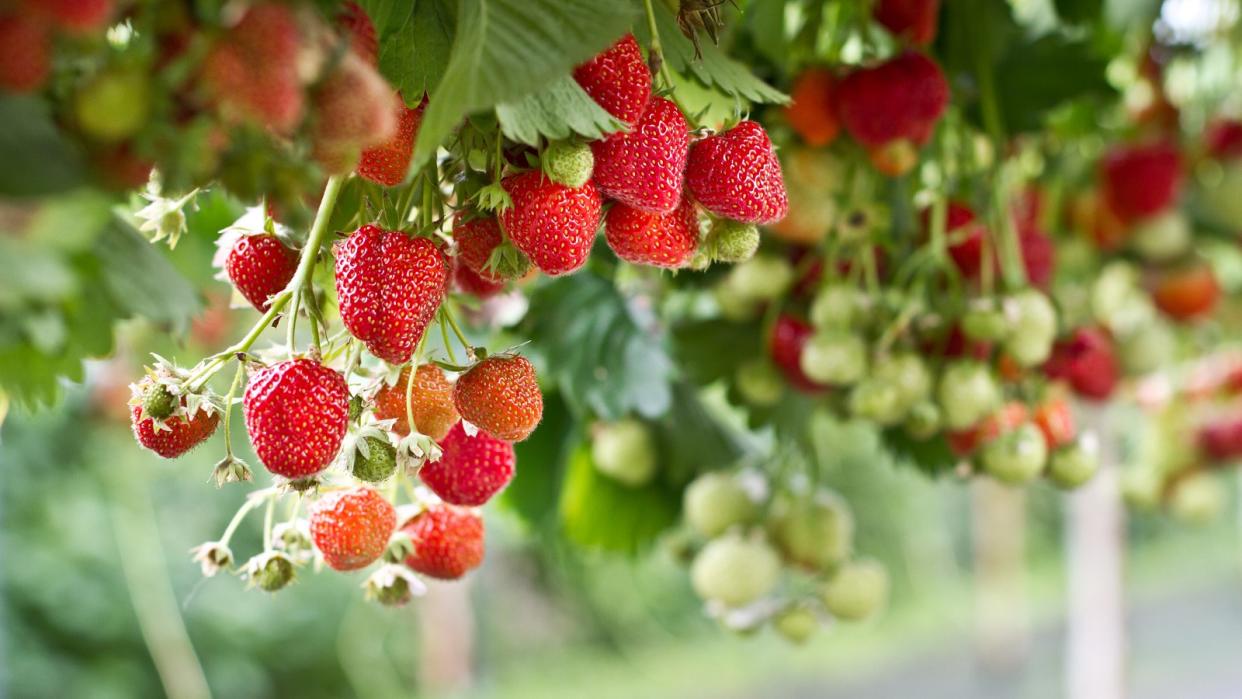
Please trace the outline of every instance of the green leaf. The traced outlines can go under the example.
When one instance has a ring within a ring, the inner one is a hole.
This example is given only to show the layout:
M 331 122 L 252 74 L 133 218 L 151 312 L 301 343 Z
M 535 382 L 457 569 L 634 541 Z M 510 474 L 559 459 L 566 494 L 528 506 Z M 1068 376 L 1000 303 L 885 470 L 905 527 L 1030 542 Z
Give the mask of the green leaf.
M 513 101 L 497 104 L 496 113 L 503 133 L 509 139 L 535 146 L 539 145 L 540 139 L 561 140 L 576 135 L 589 140 L 595 140 L 625 128 L 625 124 L 612 116 L 601 107 L 569 76 L 562 76 L 542 89 Z
M 1055 0 L 1054 5 L 1058 16 L 1063 22 L 1076 25 L 1092 23 L 1100 17 L 1104 6 L 1103 0 Z
M 707 319 L 681 323 L 673 328 L 672 337 L 674 352 L 679 365 L 691 380 L 704 385 L 720 380 L 731 380 L 742 363 L 759 354 L 760 347 L 757 338 L 760 332 L 759 323 L 737 323 L 722 319 Z
M 675 523 L 678 515 L 678 497 L 676 492 L 664 489 L 655 481 L 641 488 L 630 488 L 600 474 L 592 463 L 589 445 L 583 444 L 570 457 L 559 505 L 560 518 L 566 537 L 581 547 L 634 554 L 652 542 L 664 530 Z
M 177 333 L 184 331 L 192 319 L 201 309 L 201 302 L 194 288 L 157 249 L 140 236 L 133 228 L 119 220 L 115 221 L 103 231 L 93 251 L 99 261 L 103 285 L 119 307 L 129 314 L 141 316 L 157 323 L 167 324 Z
M 499 498 L 500 506 L 531 526 L 536 527 L 554 522 L 566 462 L 573 449 L 581 443 L 581 433 L 560 394 L 554 391 L 545 391 L 543 416 L 540 425 L 528 439 L 514 445 L 517 461 L 514 478 Z
M 410 106 L 418 103 L 424 94 L 433 90 L 446 70 L 454 31 L 454 8 L 448 0 L 368 0 L 362 4 L 375 23 L 379 46 L 379 67 L 382 74 L 402 95 Z
M 82 184 L 85 179 L 85 166 L 81 151 L 62 138 L 54 123 L 46 103 L 36 97 L 0 95 L 0 122 L 6 126 L 0 130 L 0 160 L 4 166 L 0 170 L 0 195 L 24 197 L 45 195 L 69 190 Z
M 412 168 L 421 167 L 464 116 L 531 93 L 610 45 L 630 27 L 638 9 L 636 3 L 611 0 L 461 0 L 452 50 L 441 81 L 430 97 L 429 106 L 421 123 Z
M 663 3 L 657 3 L 655 10 L 658 29 L 666 60 L 671 68 L 679 73 L 692 76 L 705 85 L 715 87 L 731 97 L 749 100 L 753 102 L 786 104 L 790 101 L 788 96 L 755 77 L 746 65 L 728 57 L 723 50 L 706 40 L 700 42 L 702 56 L 696 60 L 694 44 L 682 34 L 672 14 L 665 8 Z
M 673 405 L 665 416 L 653 424 L 656 441 L 659 447 L 661 476 L 662 481 L 678 490 L 700 472 L 726 468 L 738 462 L 747 451 L 742 435 L 712 412 L 694 387 L 685 382 L 676 382 L 673 389 Z
M 881 431 L 881 439 L 886 450 L 901 464 L 912 466 L 929 475 L 936 476 L 951 472 L 959 461 L 950 448 L 946 439 L 941 434 L 927 440 L 916 440 L 899 426 Z
M 1060 35 L 1050 34 L 1035 40 L 1014 45 L 996 67 L 997 80 L 997 96 L 1004 123 L 1010 131 L 1031 131 L 1041 128 L 1048 113 L 1069 101 L 1086 97 L 1110 97 L 1114 92 L 1105 75 L 1108 60 L 1095 54 L 1088 42 L 1081 40 L 1070 40 Z

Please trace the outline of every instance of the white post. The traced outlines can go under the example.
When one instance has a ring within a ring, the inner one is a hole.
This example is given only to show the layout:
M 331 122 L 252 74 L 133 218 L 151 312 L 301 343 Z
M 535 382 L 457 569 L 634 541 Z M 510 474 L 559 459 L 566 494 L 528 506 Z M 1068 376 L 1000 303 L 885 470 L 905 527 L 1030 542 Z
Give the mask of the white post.
M 974 568 L 976 587 L 976 654 L 982 667 L 995 675 L 1005 675 L 1020 668 L 1025 660 L 1029 646 L 1029 617 L 1025 584 L 1025 560 L 1026 496 L 1022 489 L 999 484 L 990 478 L 976 478 L 971 487 L 972 529 Z

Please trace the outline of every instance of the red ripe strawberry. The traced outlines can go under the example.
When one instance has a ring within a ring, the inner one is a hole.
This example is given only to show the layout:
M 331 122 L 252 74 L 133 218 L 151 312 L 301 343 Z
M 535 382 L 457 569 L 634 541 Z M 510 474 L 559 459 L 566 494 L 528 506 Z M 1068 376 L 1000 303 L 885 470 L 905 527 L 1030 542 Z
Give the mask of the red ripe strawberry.
M 827 386 L 817 383 L 806 376 L 801 367 L 801 356 L 803 348 L 815 331 L 810 325 L 801 320 L 789 315 L 782 314 L 776 321 L 769 343 L 769 351 L 774 362 L 794 388 L 806 393 L 817 393 L 827 390 Z
M 345 381 L 339 373 L 311 359 L 298 358 L 263 368 L 253 374 L 244 395 L 243 406 L 246 427 L 256 454 L 271 473 L 291 479 L 299 479 L 313 475 L 327 466 L 337 454 L 348 426 L 349 392 Z
M 1049 378 L 1066 380 L 1078 395 L 1089 399 L 1104 400 L 1110 396 L 1115 388 L 1119 374 L 1114 346 L 1111 337 L 1102 330 L 1094 328 L 1080 328 L 1069 338 L 1056 343 L 1051 357 L 1044 366 L 1044 372 Z
M 453 398 L 453 386 L 447 379 L 442 369 L 432 363 L 418 366 L 410 396 L 410 411 L 418 431 L 438 441 L 444 439 L 453 425 L 459 422 L 459 417 Z M 410 371 L 408 366 L 403 369 L 395 385 L 382 387 L 377 393 L 374 400 L 374 415 L 379 420 L 395 419 L 392 431 L 403 436 L 410 433 L 406 411 L 406 394 Z
M 178 398 L 170 393 L 166 388 L 147 377 L 133 387 L 134 396 L 130 401 L 132 430 L 139 444 L 165 458 L 178 457 L 204 441 L 214 433 L 220 421 L 221 413 L 208 404 L 196 407 L 191 415 L 186 408 L 188 400 L 184 397 Z
M 1242 419 L 1234 418 L 1223 419 L 1200 427 L 1196 436 L 1199 448 L 1209 459 L 1216 461 L 1226 461 L 1235 459 L 1242 455 Z
M 378 67 L 378 40 L 375 27 L 365 10 L 357 3 L 351 0 L 344 3 L 337 15 L 337 24 L 348 32 L 350 43 L 350 48 L 373 67 Z
M 546 274 L 554 276 L 575 271 L 587 261 L 599 225 L 602 205 L 600 193 L 591 181 L 579 188 L 571 188 L 555 183 L 536 170 L 506 177 L 501 184 L 512 199 L 512 206 L 501 212 L 501 222 L 514 245 L 528 257 L 533 264 Z
M 1168 316 L 1179 321 L 1187 321 L 1199 318 L 1211 312 L 1220 296 L 1221 291 L 1211 266 L 1207 264 L 1198 264 L 1193 266 L 1173 270 L 1163 273 L 1156 283 L 1151 295 L 1155 305 Z
M 833 73 L 826 68 L 812 67 L 802 71 L 794 81 L 791 90 L 791 104 L 784 109 L 786 119 L 805 144 L 815 147 L 827 146 L 836 138 L 840 129 L 840 123 L 836 113 L 835 91 L 836 79 Z
M 859 142 L 870 149 L 879 149 L 904 140 L 920 146 L 929 139 L 936 123 L 948 105 L 949 86 L 939 66 L 925 55 L 915 52 L 907 52 L 885 63 L 853 72 L 840 83 L 838 97 L 841 119 L 847 131 Z
M 44 24 L 25 14 L 0 16 L 0 88 L 13 92 L 32 92 L 41 87 L 46 80 L 51 68 L 51 34 Z
M 1205 132 L 1204 141 L 1207 152 L 1213 157 L 1219 160 L 1227 160 L 1242 155 L 1242 121 L 1231 119 L 1217 119 L 1210 123 Z
M 445 504 L 437 504 L 420 513 L 402 526 L 402 531 L 409 536 L 414 550 L 406 559 L 405 564 L 416 572 L 435 578 L 449 580 L 458 579 L 481 564 L 485 553 L 484 536 L 484 524 L 482 518 L 469 510 Z
M 381 145 L 367 149 L 362 152 L 357 170 L 358 175 L 375 183 L 390 187 L 400 185 L 405 179 L 411 158 L 417 133 L 427 101 L 425 96 L 417 107 L 409 108 L 402 102 L 398 105 L 397 112 L 398 124 L 396 132 L 389 141 Z
M 663 214 L 672 212 L 680 202 L 690 143 L 690 126 L 676 105 L 666 98 L 656 97 L 650 101 L 644 114 L 631 131 L 612 134 L 591 144 L 594 160 L 593 181 L 602 194 L 640 210 Z
M 488 216 L 469 218 L 460 212 L 454 217 L 453 228 L 453 237 L 457 250 L 457 260 L 484 280 L 499 282 L 503 280 L 491 270 L 487 266 L 493 252 L 504 240 L 499 224 L 495 218 Z
M 879 0 L 873 8 L 874 19 L 896 36 L 904 39 L 917 46 L 926 46 L 935 40 L 940 0 Z
M 535 429 L 542 417 L 543 402 L 533 365 L 525 357 L 499 355 L 489 357 L 479 362 L 459 377 L 454 388 L 454 400 L 461 417 L 501 440 L 516 442 L 526 439 Z
M 334 491 L 319 499 L 310 509 L 309 526 L 314 545 L 321 553 L 327 565 L 336 571 L 351 571 L 363 568 L 380 558 L 386 549 L 396 525 L 396 514 L 392 504 L 374 489 L 359 487 L 348 490 Z
M 1050 237 L 1039 229 L 1029 228 L 1019 230 L 1019 246 L 1027 277 L 1030 284 L 1041 289 L 1047 289 L 1051 281 L 1056 262 L 1055 247 Z
M 652 77 L 633 35 L 627 34 L 610 48 L 574 69 L 573 77 L 589 96 L 614 117 L 630 125 L 634 125 L 641 119 L 651 97 Z
M 298 266 L 298 254 L 284 245 L 274 234 L 240 235 L 228 253 L 225 265 L 226 275 L 240 293 L 259 311 L 266 312 L 269 307 L 269 299 L 284 289 L 292 279 Z
M 1120 146 L 1109 152 L 1101 163 L 1102 192 L 1109 209 L 1124 222 L 1128 223 L 1158 214 L 1173 204 L 1178 196 L 1184 176 L 1180 155 L 1172 144 L 1164 141 L 1141 145 Z
M 80 33 L 90 32 L 103 29 L 111 18 L 114 8 L 113 0 L 27 0 L 25 3 L 30 11 L 40 15 L 57 26 L 61 31 Z
M 454 258 L 453 271 L 453 279 L 455 286 L 459 291 L 470 294 L 480 299 L 490 298 L 504 289 L 506 283 L 502 281 L 491 281 L 468 267 L 458 258 Z
M 402 232 L 386 231 L 374 225 L 365 225 L 347 239 L 335 245 L 337 294 L 342 321 L 351 334 L 365 343 L 372 354 L 392 364 L 401 364 L 409 360 L 414 348 L 438 310 L 447 289 L 448 267 L 444 256 L 430 239 L 413 237 Z
M 725 132 L 700 140 L 692 146 L 686 168 L 687 184 L 698 203 L 714 214 L 742 222 L 766 224 L 783 219 L 788 210 L 788 199 L 779 161 L 766 132 L 756 121 L 744 120 Z
M 395 138 L 399 142 L 399 116 L 403 116 L 401 100 L 375 69 L 351 51 L 344 55 L 334 69 L 323 81 L 314 95 L 314 121 L 311 132 L 313 158 L 328 172 L 343 173 L 353 169 L 366 149 L 382 146 Z
M 1036 408 L 1033 417 L 1033 421 L 1043 434 L 1049 448 L 1054 449 L 1071 444 L 1074 440 L 1076 435 L 1076 428 L 1073 416 L 1068 403 L 1064 399 L 1054 398 L 1043 403 Z
M 644 212 L 619 203 L 614 205 L 606 216 L 605 229 L 607 243 L 620 259 L 631 263 L 675 269 L 684 266 L 693 255 L 698 245 L 699 235 L 699 225 L 694 204 L 688 200 L 684 200 L 674 212 L 663 215 Z
M 454 505 L 467 506 L 481 506 L 507 485 L 513 477 L 516 458 L 512 444 L 494 437 L 481 430 L 472 437 L 466 434 L 463 424 L 459 421 L 440 442 L 443 453 L 440 459 L 424 464 L 418 475 L 426 486 L 444 501 Z
M 202 77 L 206 87 L 226 113 L 258 122 L 282 134 L 291 133 L 301 120 L 305 101 L 298 69 L 298 56 L 301 39 L 296 18 L 288 4 L 274 2 L 261 2 L 251 6 L 239 22 L 218 40 L 204 60 Z

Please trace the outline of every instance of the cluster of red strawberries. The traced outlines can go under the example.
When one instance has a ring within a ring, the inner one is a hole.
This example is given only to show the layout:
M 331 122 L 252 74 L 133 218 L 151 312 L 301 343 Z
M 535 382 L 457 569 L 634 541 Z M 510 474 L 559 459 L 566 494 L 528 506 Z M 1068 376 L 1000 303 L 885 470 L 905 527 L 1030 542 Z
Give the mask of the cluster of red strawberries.
M 31 92 L 43 86 L 50 75 L 54 39 L 59 35 L 70 38 L 87 36 L 100 33 L 112 18 L 115 10 L 113 0 L 22 0 L 7 4 L 0 11 L 0 89 L 16 92 Z

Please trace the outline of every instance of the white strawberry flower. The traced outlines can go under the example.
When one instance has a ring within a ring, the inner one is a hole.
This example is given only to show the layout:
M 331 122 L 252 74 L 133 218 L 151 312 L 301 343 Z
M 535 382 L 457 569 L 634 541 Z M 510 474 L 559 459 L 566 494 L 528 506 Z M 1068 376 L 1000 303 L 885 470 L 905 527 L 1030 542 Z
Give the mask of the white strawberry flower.
M 170 198 L 162 196 L 158 181 L 153 177 L 146 192 L 141 195 L 150 203 L 133 215 L 140 221 L 139 231 L 148 234 L 151 242 L 167 239 L 170 248 L 174 248 L 180 236 L 187 231 L 185 208 L 192 205 L 196 206 L 196 198 L 202 190 L 197 187 L 179 198 Z

